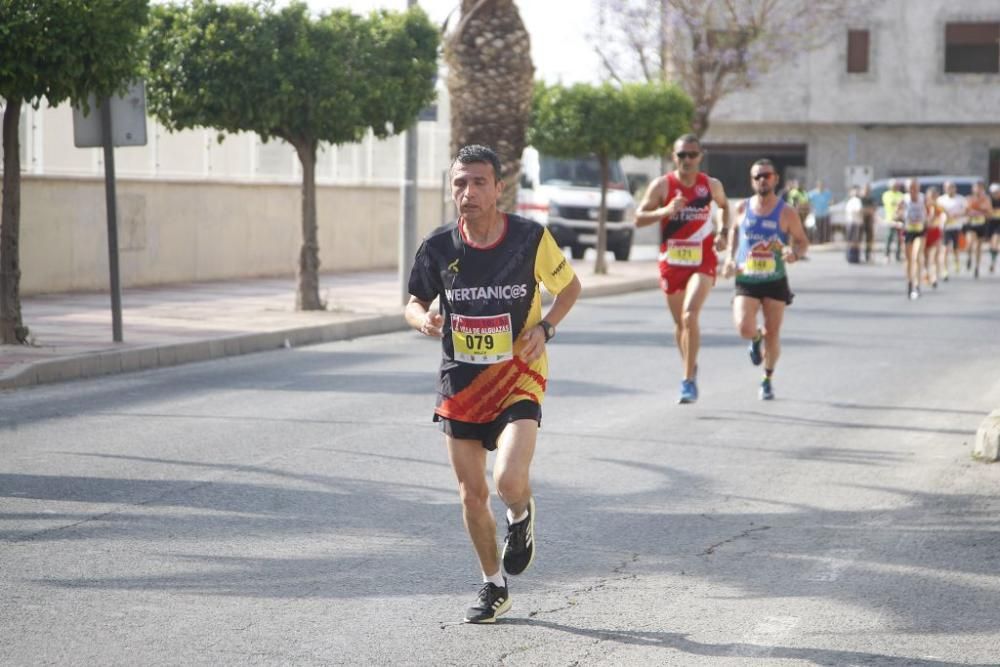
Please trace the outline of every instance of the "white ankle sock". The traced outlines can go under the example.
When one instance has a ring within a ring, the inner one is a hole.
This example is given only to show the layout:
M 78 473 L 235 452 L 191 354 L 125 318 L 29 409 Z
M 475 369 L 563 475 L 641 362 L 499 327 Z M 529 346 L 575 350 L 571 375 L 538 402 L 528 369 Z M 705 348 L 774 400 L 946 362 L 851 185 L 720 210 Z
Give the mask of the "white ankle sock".
M 529 513 L 527 508 L 519 515 L 515 517 L 512 512 L 512 510 L 508 507 L 506 514 L 509 523 L 512 524 L 520 522 L 527 518 Z
M 487 575 L 483 572 L 483 581 L 491 583 L 499 587 L 505 587 L 506 583 L 502 575 L 502 571 L 498 570 L 495 575 Z

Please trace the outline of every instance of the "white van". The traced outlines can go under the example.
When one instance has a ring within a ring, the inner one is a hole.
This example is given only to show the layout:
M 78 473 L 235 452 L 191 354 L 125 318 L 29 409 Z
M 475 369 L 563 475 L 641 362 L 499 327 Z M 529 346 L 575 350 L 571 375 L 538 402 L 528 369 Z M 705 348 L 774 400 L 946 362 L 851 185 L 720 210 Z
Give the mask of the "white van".
M 586 249 L 596 247 L 601 188 L 599 163 L 595 156 L 566 159 L 549 157 L 528 146 L 522 156 L 522 176 L 517 199 L 517 213 L 547 226 L 560 247 L 569 247 L 572 258 L 582 258 Z M 616 159 L 609 164 L 609 185 L 607 193 L 607 248 L 614 253 L 616 260 L 625 261 L 630 255 L 634 233 L 635 202 L 628 188 L 624 171 Z

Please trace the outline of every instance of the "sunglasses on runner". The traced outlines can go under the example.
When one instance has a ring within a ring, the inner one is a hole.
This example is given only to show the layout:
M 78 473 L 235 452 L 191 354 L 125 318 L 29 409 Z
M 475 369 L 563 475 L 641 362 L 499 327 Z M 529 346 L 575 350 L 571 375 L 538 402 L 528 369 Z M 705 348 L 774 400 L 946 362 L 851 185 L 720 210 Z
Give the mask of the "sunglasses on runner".
M 683 151 L 675 153 L 675 156 L 680 159 L 692 159 L 697 158 L 700 154 L 700 152 L 694 151 L 687 152 Z
M 756 181 L 759 180 L 764 180 L 769 178 L 774 175 L 774 172 L 763 172 L 752 176 L 752 179 Z

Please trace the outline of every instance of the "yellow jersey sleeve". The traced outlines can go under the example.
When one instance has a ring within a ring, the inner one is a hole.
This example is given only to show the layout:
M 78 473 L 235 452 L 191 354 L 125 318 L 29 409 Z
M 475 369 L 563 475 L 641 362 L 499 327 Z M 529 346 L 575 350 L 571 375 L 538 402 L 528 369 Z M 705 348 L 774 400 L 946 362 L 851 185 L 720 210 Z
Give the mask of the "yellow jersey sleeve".
M 535 275 L 537 280 L 543 284 L 550 293 L 557 295 L 573 280 L 575 273 L 572 267 L 555 241 L 548 229 L 545 229 L 539 242 L 536 254 L 535 267 Z

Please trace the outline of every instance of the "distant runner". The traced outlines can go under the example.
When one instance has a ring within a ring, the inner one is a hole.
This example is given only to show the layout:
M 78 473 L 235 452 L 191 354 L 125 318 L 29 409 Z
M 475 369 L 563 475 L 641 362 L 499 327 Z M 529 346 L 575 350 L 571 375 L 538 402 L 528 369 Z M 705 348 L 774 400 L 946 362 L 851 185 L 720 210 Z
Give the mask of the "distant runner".
M 924 282 L 931 285 L 932 289 L 937 289 L 939 276 L 942 275 L 943 254 L 942 249 L 943 227 L 946 216 L 938 203 L 939 191 L 934 187 L 929 187 L 926 193 L 928 215 L 924 251 Z
M 944 247 L 945 251 L 943 281 L 949 281 L 949 257 L 951 258 L 954 271 L 957 275 L 960 266 L 959 253 L 960 238 L 966 221 L 966 212 L 967 204 L 964 196 L 958 194 L 954 182 L 949 181 L 944 184 L 945 193 L 938 198 L 937 203 L 946 216 L 944 227 Z
M 903 200 L 899 203 L 897 215 L 903 222 L 908 299 L 914 300 L 920 297 L 920 286 L 923 239 L 926 233 L 926 227 L 928 212 L 927 202 L 924 195 L 920 190 L 919 182 L 915 179 L 909 179 L 906 184 L 906 194 Z
M 989 224 L 990 252 L 991 259 L 990 266 L 990 273 L 995 273 L 998 254 L 1000 250 L 1000 183 L 992 183 L 989 189 L 991 200 L 991 218 Z
M 988 222 L 992 215 L 992 200 L 986 193 L 983 182 L 974 183 L 972 195 L 968 198 L 969 232 L 968 258 L 967 269 L 972 269 L 974 278 L 979 279 L 983 242 L 988 239 L 990 230 Z

